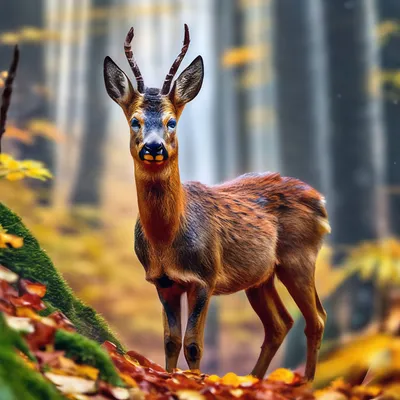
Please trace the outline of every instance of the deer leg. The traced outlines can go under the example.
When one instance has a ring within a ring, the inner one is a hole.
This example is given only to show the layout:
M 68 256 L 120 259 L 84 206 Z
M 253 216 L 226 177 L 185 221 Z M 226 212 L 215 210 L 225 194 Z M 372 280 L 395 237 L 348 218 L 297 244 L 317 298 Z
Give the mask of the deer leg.
M 314 379 L 319 349 L 322 341 L 323 334 L 326 318 L 326 313 L 320 301 L 315 287 L 314 276 L 314 262 L 312 266 L 301 268 L 296 267 L 288 268 L 284 266 L 278 272 L 278 276 L 296 303 L 304 317 L 306 324 L 305 333 L 307 340 L 307 357 L 305 375 L 310 382 Z
M 166 361 L 166 370 L 171 373 L 175 367 L 176 368 L 182 345 L 181 314 L 181 305 L 180 301 L 183 290 L 177 288 L 173 286 L 171 288 L 163 289 L 157 288 L 159 297 L 163 307 L 164 342 L 165 355 Z
M 188 321 L 184 341 L 184 350 L 185 358 L 191 370 L 198 370 L 200 367 L 200 362 L 202 357 L 204 345 L 204 331 L 207 312 L 211 294 L 209 289 L 198 285 L 194 285 L 187 291 L 188 301 Z
M 261 348 L 261 352 L 256 364 L 251 374 L 259 379 L 263 378 L 271 361 L 293 324 L 293 320 L 281 300 L 274 285 L 274 278 L 270 278 L 272 279 L 258 287 L 247 289 L 246 294 L 252 307 L 260 319 L 264 327 L 265 337 Z

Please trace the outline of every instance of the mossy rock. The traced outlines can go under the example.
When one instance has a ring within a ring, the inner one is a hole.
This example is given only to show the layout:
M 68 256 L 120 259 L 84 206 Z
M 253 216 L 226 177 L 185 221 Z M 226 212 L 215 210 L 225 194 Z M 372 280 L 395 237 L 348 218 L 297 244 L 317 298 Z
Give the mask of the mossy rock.
M 60 400 L 65 399 L 50 382 L 46 381 L 39 373 L 29 368 L 14 351 L 18 350 L 25 354 L 30 360 L 35 360 L 24 341 L 19 333 L 9 328 L 5 321 L 4 317 L 0 312 L 0 400 L 18 400 L 22 399 L 31 400 L 45 399 L 52 400 Z
M 24 245 L 18 249 L 0 249 L 0 263 L 23 278 L 43 283 L 47 286 L 47 290 L 44 300 L 48 306 L 47 312 L 51 312 L 55 310 L 60 310 L 69 318 L 81 334 L 100 343 L 106 341 L 110 341 L 116 345 L 120 350 L 123 350 L 123 346 L 111 331 L 104 319 L 90 307 L 86 305 L 74 295 L 71 289 L 61 275 L 57 270 L 48 256 L 43 249 L 41 249 L 38 242 L 24 225 L 19 217 L 8 208 L 4 204 L 0 203 L 0 224 L 8 233 L 23 237 L 24 241 Z
M 101 379 L 115 386 L 122 386 L 123 384 L 108 354 L 103 350 L 99 344 L 105 341 L 112 341 L 122 353 L 124 350 L 121 344 L 111 331 L 104 319 L 91 308 L 75 297 L 72 291 L 55 267 L 45 252 L 40 247 L 37 241 L 23 224 L 20 218 L 0 202 L 0 224 L 8 233 L 23 237 L 24 245 L 18 249 L 0 249 L 0 263 L 23 278 L 43 283 L 48 287 L 44 300 L 47 306 L 47 314 L 59 309 L 70 319 L 77 329 L 78 333 L 72 333 L 60 330 L 56 333 L 54 345 L 56 349 L 65 350 L 67 356 L 79 363 L 91 365 L 99 370 Z M 14 349 L 22 350 L 29 358 L 33 358 L 19 335 L 10 333 L 7 340 L 0 335 L 0 399 L 26 398 L 17 396 L 16 387 L 8 385 L 4 374 L 11 371 L 6 368 L 1 369 L 1 365 L 11 365 L 19 368 L 23 364 L 14 353 Z M 28 368 L 24 366 L 23 373 L 15 373 L 15 381 L 22 379 L 19 383 L 22 389 L 29 385 L 37 378 L 38 391 L 37 395 L 33 394 L 29 399 L 62 399 L 55 390 L 53 395 L 53 387 L 36 372 L 26 373 L 26 380 L 25 373 Z M 0 328 L 6 326 L 0 321 Z M 42 389 L 46 395 L 40 396 Z

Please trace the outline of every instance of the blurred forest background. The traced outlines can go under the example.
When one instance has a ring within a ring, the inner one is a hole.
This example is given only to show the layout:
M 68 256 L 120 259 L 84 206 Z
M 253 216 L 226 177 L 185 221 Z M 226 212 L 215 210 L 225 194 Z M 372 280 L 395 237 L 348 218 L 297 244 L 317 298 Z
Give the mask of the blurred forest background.
M 159 86 L 181 47 L 184 22 L 189 25 L 192 40 L 184 65 L 201 53 L 205 62 L 205 77 L 202 92 L 184 111 L 179 128 L 181 178 L 213 184 L 248 171 L 276 171 L 305 180 L 326 195 L 332 230 L 317 264 L 317 282 L 328 316 L 322 356 L 346 340 L 379 331 L 399 332 L 400 224 L 400 0 L 2 0 L 0 10 L 0 71 L 8 70 L 14 44 L 20 44 L 21 57 L 2 151 L 20 159 L 39 159 L 51 170 L 55 179 L 45 182 L 0 180 L 0 200 L 20 214 L 79 296 L 103 314 L 126 345 L 163 364 L 161 308 L 154 287 L 144 280 L 144 272 L 133 252 L 133 230 L 137 209 L 132 163 L 129 151 L 129 129 L 120 108 L 107 97 L 103 81 L 103 59 L 108 54 L 130 75 L 123 51 L 124 37 L 131 26 L 135 26 L 134 53 L 148 86 Z M 227 297 L 214 298 L 207 324 L 204 372 L 223 373 L 230 370 L 246 375 L 255 363 L 263 337 L 262 326 L 242 293 Z M 297 367 L 303 360 L 305 344 L 304 325 L 300 317 L 271 366 Z M 295 318 L 300 315 L 283 288 L 279 288 Z

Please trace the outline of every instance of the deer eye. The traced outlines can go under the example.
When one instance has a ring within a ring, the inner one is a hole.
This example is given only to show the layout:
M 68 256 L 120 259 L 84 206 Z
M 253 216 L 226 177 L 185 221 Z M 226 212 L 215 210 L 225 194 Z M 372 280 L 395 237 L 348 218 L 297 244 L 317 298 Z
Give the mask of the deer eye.
M 136 132 L 138 132 L 139 131 L 141 126 L 140 123 L 137 118 L 133 118 L 131 122 L 131 126 L 133 131 Z
M 172 118 L 168 121 L 167 126 L 167 127 L 169 131 L 173 131 L 176 127 L 176 120 Z

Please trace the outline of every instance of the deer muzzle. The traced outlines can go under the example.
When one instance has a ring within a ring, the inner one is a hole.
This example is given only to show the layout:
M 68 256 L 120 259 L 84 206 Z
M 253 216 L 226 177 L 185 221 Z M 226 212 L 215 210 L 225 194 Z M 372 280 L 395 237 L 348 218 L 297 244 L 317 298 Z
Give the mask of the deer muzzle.
M 161 163 L 168 159 L 168 153 L 163 143 L 159 141 L 153 141 L 149 142 L 146 142 L 143 146 L 139 153 L 140 159 L 146 163 L 150 163 L 154 162 L 157 163 Z

